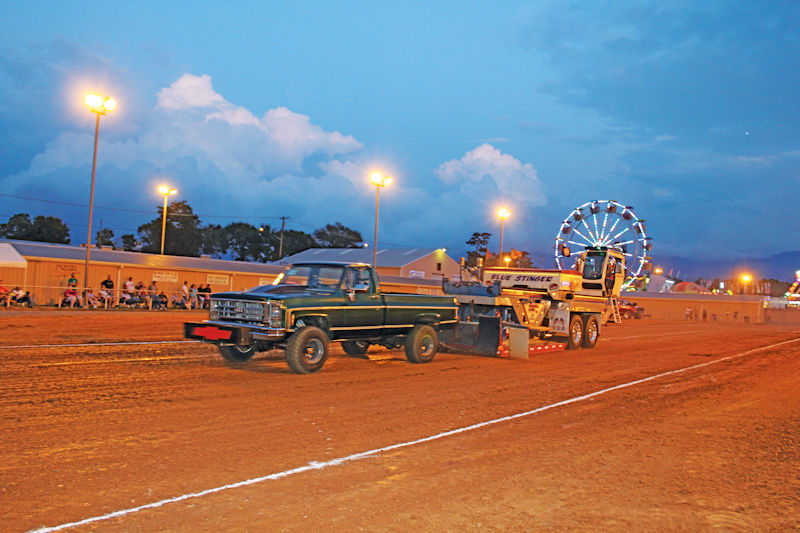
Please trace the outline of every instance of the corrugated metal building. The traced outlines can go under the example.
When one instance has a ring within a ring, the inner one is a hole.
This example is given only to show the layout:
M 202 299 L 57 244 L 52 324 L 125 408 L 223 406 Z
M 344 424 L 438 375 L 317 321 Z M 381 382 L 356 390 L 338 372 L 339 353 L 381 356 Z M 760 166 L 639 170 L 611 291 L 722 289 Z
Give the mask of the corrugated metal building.
M 378 249 L 377 256 L 377 270 L 380 276 L 391 276 L 440 281 L 444 277 L 452 280 L 461 279 L 461 273 L 460 264 L 447 255 L 444 249 L 387 249 Z M 287 264 L 308 261 L 359 262 L 373 264 L 373 248 L 313 248 L 285 258 L 281 260 L 279 264 Z
M 242 290 L 255 286 L 271 283 L 284 268 L 286 264 L 269 264 L 190 257 L 151 254 L 116 250 L 104 247 L 92 249 L 89 268 L 88 285 L 96 291 L 100 288 L 100 283 L 110 275 L 117 291 L 130 276 L 135 283 L 142 281 L 148 286 L 152 280 L 168 294 L 176 294 L 185 280 L 190 284 L 209 284 L 213 292 L 232 290 Z M 0 279 L 7 288 L 18 286 L 30 291 L 38 305 L 53 305 L 59 301 L 69 278 L 74 274 L 82 285 L 86 251 L 84 247 L 46 243 L 0 239 Z M 387 292 L 407 292 L 421 294 L 441 294 L 441 280 L 417 278 L 409 279 L 393 273 L 403 271 L 403 265 L 390 267 L 380 267 L 379 272 L 383 290 Z M 317 255 L 297 260 L 324 261 L 335 260 Z M 361 259 L 339 257 L 337 261 L 361 261 Z M 370 251 L 369 260 L 364 262 L 371 263 L 372 256 Z

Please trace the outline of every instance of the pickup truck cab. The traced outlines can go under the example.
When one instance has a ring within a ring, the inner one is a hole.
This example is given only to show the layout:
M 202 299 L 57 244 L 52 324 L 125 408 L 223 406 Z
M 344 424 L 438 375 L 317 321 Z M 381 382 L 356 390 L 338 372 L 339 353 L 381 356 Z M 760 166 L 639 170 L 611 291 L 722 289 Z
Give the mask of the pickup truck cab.
M 433 359 L 438 348 L 438 335 L 443 329 L 455 327 L 458 305 L 453 297 L 381 293 L 377 275 L 370 265 L 359 263 L 299 263 L 287 267 L 271 285 L 259 286 L 246 291 L 213 294 L 211 300 L 209 320 L 184 324 L 185 337 L 215 344 L 226 361 L 237 363 L 248 361 L 256 352 L 284 348 L 289 368 L 298 373 L 310 373 L 321 369 L 327 357 L 329 341 L 341 342 L 345 353 L 363 357 L 371 344 L 379 344 L 391 348 L 403 345 L 408 360 L 415 363 L 427 362 Z

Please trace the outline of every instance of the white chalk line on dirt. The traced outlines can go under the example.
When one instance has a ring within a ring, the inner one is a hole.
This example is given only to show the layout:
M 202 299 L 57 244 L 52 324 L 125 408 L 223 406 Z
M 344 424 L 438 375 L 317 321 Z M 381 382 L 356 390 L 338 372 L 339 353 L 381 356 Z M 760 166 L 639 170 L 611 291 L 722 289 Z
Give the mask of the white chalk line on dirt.
M 35 348 L 55 348 L 78 347 L 109 346 L 124 346 L 147 345 L 169 344 L 198 343 L 201 341 L 189 340 L 174 340 L 170 341 L 147 341 L 125 342 L 84 343 L 68 344 L 33 345 L 14 345 L 12 346 L 0 345 L 0 349 L 12 349 Z
M 266 481 L 280 479 L 312 470 L 319 470 L 370 457 L 385 452 L 441 439 L 458 434 L 525 417 L 559 407 L 583 401 L 614 391 L 630 387 L 671 375 L 675 375 L 788 344 L 800 341 L 800 337 L 780 342 L 683 368 L 664 372 L 551 404 L 527 411 L 463 427 L 410 441 L 403 442 L 326 461 L 311 461 L 306 465 L 288 470 L 217 487 L 174 497 L 69 523 L 32 530 L 33 533 L 42 533 L 56 531 L 120 517 L 155 508 L 232 489 L 253 485 Z

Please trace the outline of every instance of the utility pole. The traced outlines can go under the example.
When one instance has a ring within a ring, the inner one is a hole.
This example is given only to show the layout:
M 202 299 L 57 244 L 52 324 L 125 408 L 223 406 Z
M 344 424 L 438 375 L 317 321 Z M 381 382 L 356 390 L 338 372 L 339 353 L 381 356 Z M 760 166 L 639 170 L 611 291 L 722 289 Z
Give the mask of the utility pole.
M 280 232 L 279 250 L 278 259 L 279 261 L 282 257 L 283 244 L 285 225 L 285 221 L 290 217 L 281 216 L 283 217 L 279 217 L 282 221 L 281 234 Z

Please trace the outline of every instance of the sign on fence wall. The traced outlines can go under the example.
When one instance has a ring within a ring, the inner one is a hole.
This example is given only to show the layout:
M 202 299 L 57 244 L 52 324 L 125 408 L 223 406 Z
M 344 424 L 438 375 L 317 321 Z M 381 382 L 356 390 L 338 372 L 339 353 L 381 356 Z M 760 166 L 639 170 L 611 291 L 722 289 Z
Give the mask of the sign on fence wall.
M 261 285 L 267 285 L 272 284 L 272 283 L 275 278 L 268 278 L 260 277 L 259 280 L 258 284 Z
M 229 285 L 229 276 L 220 274 L 207 274 L 207 284 L 224 285 Z
M 178 272 L 160 271 L 154 271 L 152 275 L 152 280 L 159 282 L 178 282 Z

